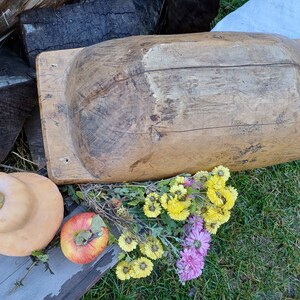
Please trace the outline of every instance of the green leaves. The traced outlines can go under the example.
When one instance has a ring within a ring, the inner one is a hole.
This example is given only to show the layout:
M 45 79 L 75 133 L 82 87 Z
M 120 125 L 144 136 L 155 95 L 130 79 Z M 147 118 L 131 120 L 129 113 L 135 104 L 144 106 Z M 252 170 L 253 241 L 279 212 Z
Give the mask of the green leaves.
M 49 258 L 49 255 L 45 254 L 44 252 L 40 250 L 35 250 L 37 251 L 33 251 L 31 254 L 31 256 L 35 257 L 37 259 L 42 262 L 48 262 Z
M 102 228 L 107 226 L 99 215 L 95 215 L 92 219 L 91 225 L 89 230 L 84 230 L 78 233 L 75 237 L 75 241 L 76 245 L 85 245 L 90 242 L 90 241 L 103 235 L 103 231 Z
M 135 206 L 139 204 L 141 201 L 140 199 L 135 199 L 135 200 L 128 202 L 127 201 L 127 205 L 131 206 Z
M 124 184 L 124 187 L 120 188 L 114 188 L 111 193 L 113 197 L 115 197 L 119 199 L 122 198 L 130 199 L 134 199 L 130 205 L 134 206 L 136 205 L 143 200 L 145 196 L 145 192 L 146 186 L 145 187 L 141 185 L 137 186 L 133 185 L 135 184 L 130 185 L 128 184 Z
M 153 237 L 157 238 L 161 233 L 163 229 L 162 227 L 152 227 L 151 229 L 151 233 Z
M 80 204 L 80 203 L 83 198 L 80 198 L 77 194 L 77 192 L 75 188 L 79 188 L 76 186 L 70 185 L 66 185 L 61 188 L 62 192 L 64 192 L 68 194 L 75 203 Z
M 167 235 L 173 235 L 174 231 L 178 226 L 174 220 L 172 220 L 166 212 L 165 212 L 161 214 L 161 218 L 162 220 L 165 224 L 164 230 L 169 234 Z
M 120 261 L 124 259 L 126 255 L 124 252 L 120 252 L 118 256 L 118 261 Z
M 110 245 L 114 243 L 117 243 L 118 240 L 116 239 L 115 235 L 112 234 L 110 230 L 109 233 L 109 237 L 108 244 Z
M 97 215 L 93 217 L 92 221 L 91 226 L 90 228 L 93 234 L 98 234 L 103 231 L 100 229 L 103 227 L 106 227 L 106 225 L 103 220 L 99 215 Z
M 85 199 L 84 198 L 84 196 L 82 192 L 80 191 L 76 191 L 76 196 L 81 200 Z
M 169 191 L 170 179 L 165 179 L 167 180 L 162 180 L 157 183 L 157 186 L 161 194 L 166 193 Z
M 75 241 L 76 245 L 83 245 L 87 244 L 90 239 L 91 238 L 93 234 L 92 232 L 88 230 L 85 230 L 79 233 L 75 236 Z

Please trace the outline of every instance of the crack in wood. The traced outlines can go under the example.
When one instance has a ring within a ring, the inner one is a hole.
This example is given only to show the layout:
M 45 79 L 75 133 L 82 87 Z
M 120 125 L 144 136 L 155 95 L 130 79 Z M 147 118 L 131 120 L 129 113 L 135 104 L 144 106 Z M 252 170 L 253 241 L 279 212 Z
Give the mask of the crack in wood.
M 262 64 L 251 64 L 229 65 L 220 66 L 213 65 L 209 66 L 209 65 L 198 66 L 178 67 L 165 68 L 155 69 L 141 70 L 143 71 L 137 72 L 129 73 L 129 76 L 120 78 L 122 76 L 114 76 L 114 81 L 106 86 L 100 84 L 99 88 L 92 91 L 91 95 L 87 95 L 86 98 L 91 102 L 99 97 L 106 95 L 108 91 L 115 87 L 115 86 L 121 82 L 124 82 L 138 76 L 150 73 L 167 71 L 171 71 L 201 69 L 231 69 L 240 68 L 271 67 L 287 67 L 285 66 L 295 67 L 300 69 L 300 65 L 296 63 L 290 62 L 284 63 L 283 61 L 278 63 Z M 138 67 L 140 68 L 135 68 L 140 70 L 142 68 Z

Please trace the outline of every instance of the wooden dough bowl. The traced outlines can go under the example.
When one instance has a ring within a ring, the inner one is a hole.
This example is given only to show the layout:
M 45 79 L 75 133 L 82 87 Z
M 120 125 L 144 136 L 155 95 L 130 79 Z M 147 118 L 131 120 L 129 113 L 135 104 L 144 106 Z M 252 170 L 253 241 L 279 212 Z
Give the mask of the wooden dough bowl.
M 267 166 L 293 160 L 300 159 L 300 125 L 299 121 L 300 105 L 300 43 L 281 36 L 261 34 L 211 32 L 207 33 L 166 36 L 139 36 L 108 41 L 86 48 L 41 53 L 37 60 L 38 85 L 42 124 L 49 176 L 58 184 L 72 183 L 137 181 L 167 177 L 184 172 L 193 173 L 199 170 L 210 170 L 221 163 L 233 170 L 240 170 Z

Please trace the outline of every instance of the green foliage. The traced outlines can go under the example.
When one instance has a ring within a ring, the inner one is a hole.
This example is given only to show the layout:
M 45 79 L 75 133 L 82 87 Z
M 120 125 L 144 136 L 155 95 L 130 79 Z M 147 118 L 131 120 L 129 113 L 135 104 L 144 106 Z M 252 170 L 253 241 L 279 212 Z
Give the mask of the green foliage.
M 79 232 L 75 237 L 75 244 L 78 245 L 85 245 L 91 238 L 93 234 L 92 232 L 88 230 L 86 230 Z
M 95 215 L 92 220 L 90 230 L 91 228 L 92 233 L 95 234 L 99 234 L 99 231 L 100 233 L 102 227 L 106 227 L 106 225 L 103 220 L 99 215 Z
M 220 5 L 219 12 L 217 16 L 214 20 L 211 25 L 211 27 L 213 27 L 222 19 L 227 15 L 234 11 L 241 6 L 247 2 L 249 0 L 221 0 L 220 3 Z
M 83 198 L 83 194 L 79 191 L 78 192 L 78 187 L 75 185 L 65 185 L 60 188 L 61 190 L 61 192 L 66 193 L 75 203 L 80 204 L 80 203 Z
M 48 262 L 49 258 L 49 255 L 45 253 L 41 250 L 36 250 L 38 251 L 33 251 L 31 254 L 31 256 L 38 260 L 39 261 L 44 262 L 44 263 Z

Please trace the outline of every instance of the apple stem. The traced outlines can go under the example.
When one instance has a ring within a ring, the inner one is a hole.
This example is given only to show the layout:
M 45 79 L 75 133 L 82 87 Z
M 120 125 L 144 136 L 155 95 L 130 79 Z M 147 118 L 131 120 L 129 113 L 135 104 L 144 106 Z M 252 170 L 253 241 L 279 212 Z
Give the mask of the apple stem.
M 98 233 L 94 233 L 90 230 L 84 230 L 80 232 L 79 232 L 75 238 L 75 241 L 76 245 L 82 246 L 87 244 L 89 243 L 96 238 L 100 237 Z
M 98 234 L 94 234 L 87 240 L 86 240 L 84 244 L 87 244 L 98 237 Z
M 0 193 L 0 210 L 2 208 L 5 202 L 5 196 L 1 191 Z

